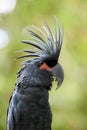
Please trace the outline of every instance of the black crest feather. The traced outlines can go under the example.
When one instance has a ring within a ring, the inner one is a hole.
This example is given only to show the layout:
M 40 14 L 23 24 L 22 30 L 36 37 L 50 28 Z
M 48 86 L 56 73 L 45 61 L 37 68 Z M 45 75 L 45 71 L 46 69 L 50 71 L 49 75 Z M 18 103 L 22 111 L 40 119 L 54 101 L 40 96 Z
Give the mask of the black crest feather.
M 22 51 L 28 54 L 23 56 L 22 56 L 17 59 L 29 57 L 35 57 L 33 58 L 41 60 L 43 61 L 48 58 L 52 58 L 58 60 L 60 53 L 63 39 L 63 35 L 60 30 L 60 27 L 56 18 L 55 30 L 55 34 L 53 35 L 49 26 L 45 20 L 44 22 L 43 31 L 39 28 L 33 25 L 32 24 L 32 28 L 39 32 L 40 34 L 37 33 L 31 29 L 28 29 L 28 31 L 32 37 L 32 39 L 27 40 L 23 40 L 22 43 L 27 44 L 32 46 L 36 49 L 35 51 L 29 50 L 24 50 Z

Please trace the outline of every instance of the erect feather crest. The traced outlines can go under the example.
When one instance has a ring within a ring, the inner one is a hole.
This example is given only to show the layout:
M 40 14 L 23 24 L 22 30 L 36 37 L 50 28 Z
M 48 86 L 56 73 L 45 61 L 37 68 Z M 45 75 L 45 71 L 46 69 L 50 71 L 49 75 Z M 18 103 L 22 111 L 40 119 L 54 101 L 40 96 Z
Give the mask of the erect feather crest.
M 53 59 L 51 58 L 58 60 L 60 53 L 63 40 L 63 36 L 60 30 L 60 27 L 56 18 L 55 17 L 56 21 L 55 19 L 56 23 L 55 28 L 55 36 L 53 35 L 49 26 L 45 20 L 44 22 L 43 31 L 39 28 L 33 25 L 32 24 L 32 28 L 39 32 L 41 34 L 36 33 L 36 32 L 29 28 L 28 31 L 32 37 L 31 41 L 30 39 L 28 40 L 23 40 L 22 43 L 27 44 L 33 46 L 36 50 L 37 51 L 26 50 L 22 51 L 28 54 L 23 56 L 22 56 L 17 59 L 28 57 L 35 57 L 35 59 L 37 58 L 39 60 L 45 61 L 46 58 L 46 60 L 50 58 Z

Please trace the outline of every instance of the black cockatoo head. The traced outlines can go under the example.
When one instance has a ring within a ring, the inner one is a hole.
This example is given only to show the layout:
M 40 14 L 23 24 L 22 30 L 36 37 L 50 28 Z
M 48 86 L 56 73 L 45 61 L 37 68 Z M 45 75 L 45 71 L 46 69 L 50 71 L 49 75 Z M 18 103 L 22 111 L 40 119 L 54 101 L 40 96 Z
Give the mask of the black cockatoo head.
M 26 64 L 30 62 L 31 60 L 35 61 L 35 60 L 39 61 L 39 69 L 42 70 L 44 69 L 48 71 L 51 71 L 56 78 L 57 84 L 57 88 L 59 88 L 59 87 L 63 81 L 64 77 L 64 72 L 62 66 L 58 63 L 60 62 L 58 62 L 61 49 L 62 45 L 63 35 L 60 30 L 60 28 L 58 24 L 57 20 L 56 18 L 55 30 L 55 34 L 53 35 L 47 23 L 45 22 L 44 21 L 45 25 L 44 27 L 43 25 L 43 31 L 39 28 L 35 26 L 33 26 L 31 27 L 40 33 L 41 34 L 37 34 L 34 30 L 33 32 L 32 29 L 28 29 L 28 32 L 31 34 L 32 38 L 31 40 L 23 40 L 22 43 L 28 44 L 33 46 L 35 47 L 35 51 L 29 50 L 24 50 L 22 51 L 26 53 L 29 55 L 25 55 L 18 58 L 21 59 L 19 58 L 31 57 L 35 57 L 29 60 L 25 61 Z

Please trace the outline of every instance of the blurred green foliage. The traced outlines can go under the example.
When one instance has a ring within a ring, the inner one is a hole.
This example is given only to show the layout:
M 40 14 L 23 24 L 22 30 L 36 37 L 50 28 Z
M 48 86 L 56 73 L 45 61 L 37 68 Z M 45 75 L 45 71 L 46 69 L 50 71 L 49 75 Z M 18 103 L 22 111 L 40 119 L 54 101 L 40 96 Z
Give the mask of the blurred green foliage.
M 87 1 L 85 0 L 65 0 L 67 1 L 61 0 L 27 0 L 18 0 L 14 11 L 6 15 L 0 15 L 0 28 L 4 28 L 5 29 L 9 32 L 10 36 L 10 43 L 5 48 L 1 49 L 0 50 L 0 130 L 5 130 L 6 128 L 6 116 L 9 99 L 12 92 L 15 86 L 14 85 L 16 81 L 16 74 L 20 67 L 20 62 L 15 60 L 15 58 L 19 56 L 19 53 L 15 53 L 15 51 L 20 50 L 24 48 L 27 48 L 27 46 L 20 44 L 19 44 L 21 40 L 26 39 L 30 36 L 25 32 L 25 27 L 29 26 L 33 24 L 37 25 L 38 27 L 42 26 L 42 20 L 44 19 L 48 22 L 50 26 L 52 25 L 53 27 L 53 19 L 55 15 L 57 16 L 61 27 L 63 22 L 64 30 L 64 42 L 61 53 L 60 60 L 65 72 L 65 79 L 62 85 L 58 91 L 55 91 L 55 82 L 53 88 L 50 92 L 50 102 L 52 109 L 53 114 L 53 118 L 52 129 L 55 130 L 87 130 L 87 75 Z

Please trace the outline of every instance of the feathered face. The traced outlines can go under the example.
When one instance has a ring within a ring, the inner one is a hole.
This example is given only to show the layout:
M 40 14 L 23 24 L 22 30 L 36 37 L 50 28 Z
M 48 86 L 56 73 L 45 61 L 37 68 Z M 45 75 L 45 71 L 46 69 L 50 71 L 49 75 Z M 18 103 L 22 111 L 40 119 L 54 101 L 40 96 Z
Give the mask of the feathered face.
M 63 37 L 61 34 L 60 28 L 56 19 L 55 31 L 55 35 L 53 35 L 47 23 L 45 22 L 44 21 L 45 25 L 44 27 L 43 25 L 43 31 L 39 28 L 35 26 L 32 26 L 33 28 L 34 29 L 40 33 L 41 34 L 37 34 L 34 30 L 33 32 L 32 29 L 28 29 L 28 32 L 31 34 L 32 38 L 31 40 L 23 40 L 22 43 L 32 45 L 34 48 L 35 46 L 35 51 L 30 50 L 26 50 L 22 51 L 29 54 L 24 56 L 19 57 L 20 60 L 20 58 L 31 57 L 35 57 L 31 59 L 26 61 L 25 63 L 27 63 L 32 60 L 38 60 L 39 62 L 39 69 L 41 70 L 45 69 L 52 72 L 56 77 L 57 82 L 58 80 L 58 84 L 57 89 L 60 86 L 64 78 L 64 74 L 63 70 L 61 66 L 58 62 L 58 60 L 60 53 L 62 45 L 62 41 Z

